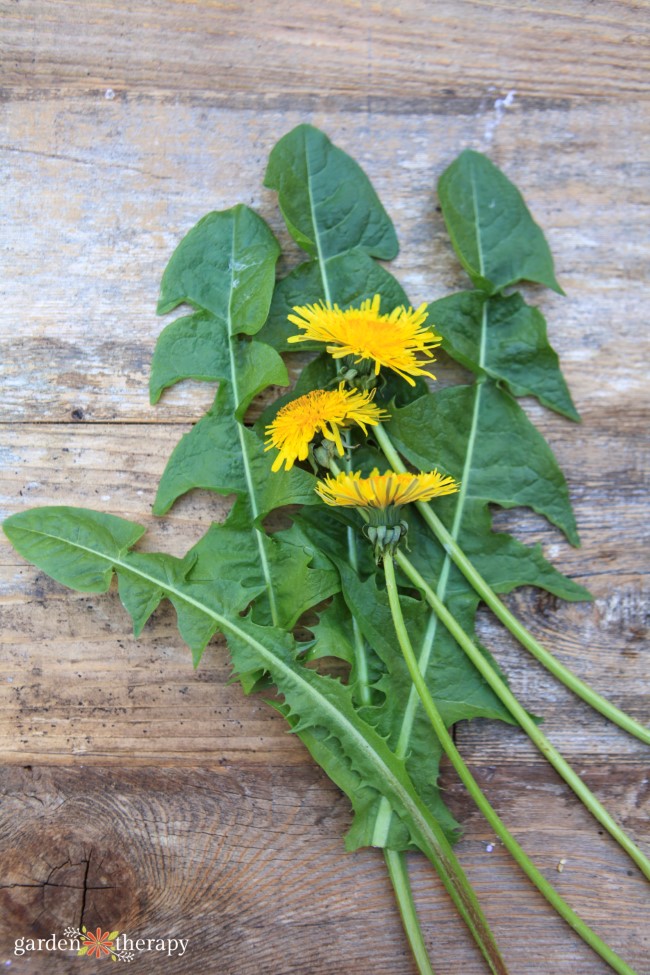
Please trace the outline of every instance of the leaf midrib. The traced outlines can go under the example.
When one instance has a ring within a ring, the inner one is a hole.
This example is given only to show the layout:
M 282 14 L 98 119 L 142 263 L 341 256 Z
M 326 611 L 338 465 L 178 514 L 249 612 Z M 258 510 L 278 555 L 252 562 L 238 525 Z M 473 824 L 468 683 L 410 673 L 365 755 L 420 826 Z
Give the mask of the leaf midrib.
M 230 285 L 227 316 L 229 343 L 228 341 L 231 381 L 233 391 L 235 414 L 234 418 L 237 428 L 249 500 L 253 518 L 252 528 L 255 535 L 268 596 L 273 625 L 278 626 L 279 618 L 276 595 L 268 562 L 266 547 L 266 537 L 256 524 L 260 511 L 256 495 L 244 427 L 237 414 L 240 403 L 240 394 L 233 345 L 234 340 L 233 327 L 232 304 L 234 289 L 234 267 L 237 221 L 235 216 L 232 225 L 230 271 Z
M 484 260 L 480 232 L 481 228 L 477 198 L 476 182 L 474 176 L 474 172 L 472 168 L 470 171 L 470 179 L 472 190 L 472 201 L 475 219 L 475 233 L 479 266 L 479 272 L 482 279 L 484 276 Z
M 305 154 L 307 165 L 307 186 L 310 209 L 310 213 L 317 252 L 317 258 L 321 268 L 325 268 L 325 261 L 323 254 L 320 238 L 319 228 L 316 215 L 316 211 L 312 187 L 311 161 L 308 141 L 305 139 Z M 325 294 L 325 300 L 331 304 L 331 294 L 327 274 L 321 269 L 321 278 Z

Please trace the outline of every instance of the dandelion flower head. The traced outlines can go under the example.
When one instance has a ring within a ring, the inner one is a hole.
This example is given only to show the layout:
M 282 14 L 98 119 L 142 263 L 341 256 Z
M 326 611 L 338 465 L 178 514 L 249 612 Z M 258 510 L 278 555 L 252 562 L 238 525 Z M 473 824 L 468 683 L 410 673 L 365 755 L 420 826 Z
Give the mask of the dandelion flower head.
M 374 390 L 367 392 L 346 389 L 342 381 L 336 390 L 315 390 L 290 402 L 280 409 L 274 420 L 266 429 L 267 436 L 266 450 L 276 448 L 279 452 L 271 468 L 275 473 L 284 462 L 286 471 L 292 468 L 296 460 L 306 460 L 310 444 L 319 433 L 324 439 L 334 442 L 340 457 L 344 452 L 340 431 L 356 423 L 366 434 L 368 425 L 373 426 L 389 417 L 388 413 L 373 403 Z
M 429 501 L 436 497 L 456 493 L 460 485 L 451 477 L 441 474 L 437 471 L 416 474 L 388 472 L 380 475 L 376 468 L 369 477 L 364 477 L 359 473 L 340 473 L 336 477 L 329 475 L 317 484 L 316 491 L 325 503 L 332 506 L 385 509 L 391 506 L 398 506 L 417 501 Z
M 399 307 L 387 314 L 380 314 L 381 296 L 377 294 L 373 298 L 363 301 L 359 308 L 352 308 L 342 311 L 338 305 L 324 302 L 294 308 L 288 320 L 303 330 L 303 334 L 290 336 L 289 343 L 313 340 L 328 343 L 327 350 L 334 358 L 353 356 L 356 363 L 368 360 L 374 361 L 374 374 L 378 375 L 382 367 L 390 368 L 414 387 L 413 375 L 435 378 L 417 359 L 418 353 L 433 360 L 432 349 L 440 345 L 441 337 L 423 325 L 427 317 L 426 303 L 416 309 Z

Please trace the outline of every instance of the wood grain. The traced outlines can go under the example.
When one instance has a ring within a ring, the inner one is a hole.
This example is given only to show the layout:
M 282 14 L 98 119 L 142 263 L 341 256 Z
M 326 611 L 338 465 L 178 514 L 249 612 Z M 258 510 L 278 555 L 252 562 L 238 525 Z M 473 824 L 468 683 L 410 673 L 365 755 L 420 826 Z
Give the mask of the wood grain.
M 251 751 L 251 740 L 240 738 L 239 707 L 246 707 L 237 688 L 223 686 L 229 675 L 218 643 L 195 674 L 177 635 L 173 609 L 161 608 L 139 641 L 133 641 L 116 593 L 109 596 L 70 593 L 21 560 L 3 538 L 0 550 L 4 664 L 0 693 L 7 728 L 1 745 L 6 759 L 37 761 L 38 751 L 47 751 L 49 761 L 65 762 L 75 753 L 90 761 L 122 760 L 125 753 L 138 753 L 144 761 L 204 760 L 206 753 L 236 755 Z M 596 600 L 590 604 L 567 604 L 530 589 L 510 598 L 517 613 L 568 666 L 641 720 L 646 717 L 650 678 L 643 650 L 647 637 L 647 593 L 636 569 L 645 559 L 645 493 L 623 468 L 618 479 L 624 483 L 616 498 L 607 497 L 608 523 L 597 516 L 603 495 L 600 452 L 582 455 L 581 485 L 575 501 L 584 547 L 575 551 L 543 520 L 520 512 L 499 514 L 498 529 L 515 531 L 527 543 L 542 541 L 557 567 L 589 586 Z M 212 520 L 223 520 L 231 501 L 196 490 L 180 501 L 165 520 L 149 515 L 158 479 L 180 431 L 176 425 L 80 424 L 20 424 L 8 431 L 4 448 L 15 466 L 7 465 L 5 504 L 8 510 L 71 502 L 84 507 L 98 507 L 147 525 L 143 548 L 166 551 L 180 557 L 207 529 Z M 566 716 L 599 732 L 589 745 L 595 754 L 642 761 L 643 748 L 571 698 L 484 614 L 483 637 L 505 665 L 516 690 L 531 709 L 546 713 L 549 702 L 557 709 L 557 743 L 573 752 L 573 732 Z M 599 432 L 598 443 L 611 445 L 614 435 L 629 453 L 638 448 L 613 429 L 613 423 Z M 575 446 L 571 440 L 554 444 L 566 467 Z M 226 736 L 204 726 L 216 714 L 225 718 Z M 170 736 L 169 699 L 179 720 L 178 734 Z M 263 721 L 283 735 L 281 720 L 269 712 Z M 210 703 L 214 679 L 226 697 Z M 83 673 L 82 701 L 74 699 Z M 29 683 L 20 678 L 28 661 Z M 201 730 L 195 739 L 182 728 Z M 269 747 L 258 737 L 253 748 Z M 120 653 L 109 652 L 117 639 Z M 169 696 L 160 696 L 160 682 Z M 101 724 L 92 725 L 101 712 Z
M 350 821 L 346 801 L 313 766 L 296 775 L 295 770 L 268 764 L 249 768 L 200 769 L 15 768 L 4 771 L 0 850 L 2 864 L 0 945 L 17 973 L 34 972 L 33 956 L 13 956 L 14 939 L 25 932 L 43 938 L 82 922 L 139 937 L 190 939 L 184 957 L 143 953 L 137 957 L 138 970 L 234 975 L 326 972 L 409 975 L 412 970 L 392 904 L 386 873 L 378 850 L 344 855 L 340 840 Z M 643 910 L 645 889 L 607 838 L 596 836 L 579 852 L 572 843 L 581 818 L 561 800 L 542 774 L 530 778 L 527 768 L 514 768 L 504 777 L 492 768 L 477 772 L 485 789 L 498 789 L 513 827 L 549 878 L 570 896 L 579 911 L 643 970 L 645 936 L 635 920 Z M 546 945 L 534 962 L 553 971 L 605 972 L 584 946 L 553 919 L 498 845 L 488 853 L 491 836 L 476 817 L 469 817 L 470 834 L 458 850 L 515 972 L 528 970 L 532 944 Z M 440 895 L 424 860 L 412 856 L 410 863 L 414 890 L 440 971 L 483 970 L 448 902 Z M 72 971 L 72 959 L 50 953 L 46 970 L 56 974 Z M 531 828 L 530 805 L 545 807 L 559 818 L 554 824 L 547 817 Z M 514 773 L 526 774 L 530 785 L 523 796 L 513 788 Z M 616 917 L 603 918 L 599 908 L 610 897 L 616 900 Z
M 254 0 L 244 6 L 217 0 L 140 0 L 125 6 L 92 0 L 76 5 L 75 16 L 56 0 L 6 5 L 7 84 L 50 87 L 56 85 L 131 87 L 177 92 L 209 91 L 217 101 L 231 105 L 270 106 L 285 111 L 302 99 L 304 109 L 328 95 L 337 111 L 352 103 L 366 111 L 401 110 L 414 99 L 424 115 L 432 112 L 431 95 L 470 95 L 470 106 L 494 86 L 549 99 L 578 95 L 597 97 L 648 92 L 648 40 L 647 3 L 631 0 L 593 4 L 580 0 L 562 4 L 549 0 L 536 3 L 450 0 L 433 4 L 418 0 L 403 4 L 338 0 L 322 5 L 292 1 Z M 83 36 L 83 57 L 79 57 L 78 37 Z
M 565 604 L 529 589 L 508 597 L 517 614 L 577 673 L 643 722 L 649 714 L 647 550 L 648 442 L 648 159 L 648 3 L 626 2 L 372 2 L 137 0 L 133 3 L 0 0 L 2 210 L 3 302 L 0 317 L 0 359 L 3 369 L 0 517 L 34 505 L 65 503 L 101 508 L 147 525 L 143 548 L 180 554 L 229 509 L 230 500 L 193 491 L 163 520 L 150 515 L 158 479 L 174 444 L 212 401 L 214 386 L 189 382 L 167 392 L 156 408 L 148 405 L 147 382 L 153 345 L 164 321 L 154 317 L 160 274 L 178 240 L 205 212 L 245 201 L 267 219 L 283 245 L 282 275 L 300 259 L 283 228 L 274 194 L 261 186 L 269 150 L 282 134 L 304 120 L 318 125 L 364 166 L 395 223 L 403 250 L 392 267 L 415 305 L 466 286 L 435 203 L 435 180 L 465 146 L 486 152 L 518 184 L 550 241 L 566 299 L 531 288 L 527 296 L 542 308 L 583 422 L 578 427 L 526 400 L 525 407 L 558 456 L 574 503 L 583 546 L 573 550 L 542 519 L 523 511 L 495 512 L 495 527 L 542 544 L 553 564 L 592 590 L 592 604 Z M 413 973 L 379 851 L 343 854 L 348 805 L 265 702 L 230 685 L 224 646 L 216 639 L 196 672 L 177 634 L 173 610 L 163 606 L 137 641 L 114 589 L 106 596 L 70 594 L 28 565 L 0 541 L 0 945 L 14 972 L 67 972 L 78 967 L 69 957 L 13 955 L 16 936 L 42 937 L 80 919 L 148 937 L 190 937 L 185 957 L 139 957 L 139 970 L 238 975 Z M 650 975 L 647 886 L 517 730 L 475 721 L 456 728 L 456 740 L 496 807 L 547 876 L 641 975 Z M 483 612 L 480 631 L 528 708 L 545 717 L 545 731 L 639 844 L 650 842 L 647 749 L 571 698 Z M 607 971 L 530 888 L 484 826 L 445 767 L 442 785 L 466 832 L 459 849 L 514 975 L 603 975 Z M 410 858 L 412 877 L 436 971 L 478 975 L 485 970 L 422 858 Z M 441 384 L 462 381 L 463 372 L 442 359 L 437 370 Z

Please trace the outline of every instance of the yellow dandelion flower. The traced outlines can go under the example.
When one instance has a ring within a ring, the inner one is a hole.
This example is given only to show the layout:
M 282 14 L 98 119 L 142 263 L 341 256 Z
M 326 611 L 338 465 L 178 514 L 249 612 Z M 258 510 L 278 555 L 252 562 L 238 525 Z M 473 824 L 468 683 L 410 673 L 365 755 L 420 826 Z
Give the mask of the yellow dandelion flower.
M 296 461 L 307 459 L 310 442 L 319 434 L 325 439 L 335 443 L 339 456 L 344 453 L 340 430 L 356 422 L 366 434 L 368 425 L 372 426 L 389 418 L 389 414 L 372 402 L 374 391 L 366 392 L 345 389 L 345 385 L 342 381 L 336 390 L 315 390 L 290 402 L 280 409 L 274 420 L 266 429 L 267 437 L 266 450 L 274 448 L 280 450 L 272 466 L 272 471 L 277 471 L 285 462 L 285 469 L 289 471 Z
M 331 506 L 385 509 L 391 506 L 398 506 L 417 501 L 429 501 L 435 497 L 456 493 L 460 485 L 451 477 L 441 474 L 437 471 L 417 474 L 388 472 L 380 475 L 376 468 L 369 477 L 364 477 L 359 473 L 341 473 L 335 477 L 329 475 L 317 484 L 316 491 L 324 502 Z
M 361 303 L 358 309 L 352 308 L 342 311 L 337 304 L 324 303 L 295 307 L 288 320 L 304 330 L 304 334 L 289 336 L 289 343 L 311 340 L 327 342 L 327 350 L 335 359 L 350 355 L 355 357 L 355 362 L 374 360 L 374 371 L 376 376 L 382 367 L 390 368 L 414 387 L 413 375 L 435 378 L 415 357 L 419 353 L 433 360 L 432 349 L 440 345 L 441 337 L 422 326 L 427 317 L 426 303 L 416 309 L 400 307 L 387 314 L 380 314 L 381 295 L 377 295 Z

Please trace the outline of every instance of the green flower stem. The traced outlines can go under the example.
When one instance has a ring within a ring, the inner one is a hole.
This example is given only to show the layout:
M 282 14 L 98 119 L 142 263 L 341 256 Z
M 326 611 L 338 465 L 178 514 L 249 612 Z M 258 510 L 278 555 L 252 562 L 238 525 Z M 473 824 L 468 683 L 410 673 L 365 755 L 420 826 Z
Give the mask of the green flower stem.
M 635 975 L 634 971 L 605 943 L 590 928 L 566 903 L 535 866 L 520 845 L 510 833 L 485 796 L 461 757 L 447 729 L 422 675 L 407 632 L 400 604 L 392 555 L 387 550 L 383 562 L 388 596 L 397 638 L 410 674 L 422 704 L 441 745 L 477 806 L 497 835 L 526 875 L 558 913 L 594 951 L 598 954 L 620 975 Z
M 368 664 L 365 643 L 358 621 L 353 617 L 352 623 L 356 681 L 355 685 L 360 703 L 364 705 L 370 705 L 372 700 L 369 684 Z M 353 570 L 358 573 L 358 555 L 356 534 L 352 526 L 348 526 L 346 535 L 349 561 Z M 345 457 L 345 469 L 349 474 L 351 467 L 349 433 L 345 430 L 344 439 L 346 448 Z M 330 465 L 336 467 L 336 464 L 332 461 Z
M 541 753 L 557 771 L 591 813 L 628 854 L 646 877 L 650 880 L 650 862 L 612 818 L 564 758 L 545 736 L 478 648 L 406 556 L 398 551 L 395 556 L 395 561 L 422 593 L 433 610 L 479 671 L 496 694 Z
M 383 851 L 386 864 L 405 932 L 420 975 L 433 975 L 412 892 L 405 855 L 398 851 L 391 850 L 384 846 Z M 362 704 L 369 704 L 371 700 L 368 682 L 368 671 L 364 640 L 357 620 L 353 616 L 353 632 L 357 685 L 359 692 L 359 698 Z M 356 539 L 354 529 L 348 525 L 347 532 L 347 543 L 351 567 L 358 572 L 358 561 Z M 389 802 L 384 795 L 380 801 L 380 808 L 383 814 L 382 819 L 390 821 L 392 810 Z M 340 468 L 330 456 L 329 468 L 336 477 L 340 472 Z M 346 450 L 346 470 L 350 470 L 349 450 Z
M 478 594 L 499 619 L 523 646 L 551 673 L 588 704 L 620 727 L 646 744 L 650 744 L 650 731 L 596 692 L 557 660 L 550 652 L 543 647 L 509 610 L 475 568 L 428 503 L 416 502 L 417 509 L 442 546 Z M 394 470 L 401 473 L 407 470 L 384 427 L 380 423 L 372 430 L 380 447 Z
M 404 929 L 407 935 L 417 967 L 419 975 L 435 975 L 430 962 L 420 926 L 412 893 L 405 856 L 401 853 L 388 849 L 384 849 L 384 856 L 388 871 L 395 893 Z

